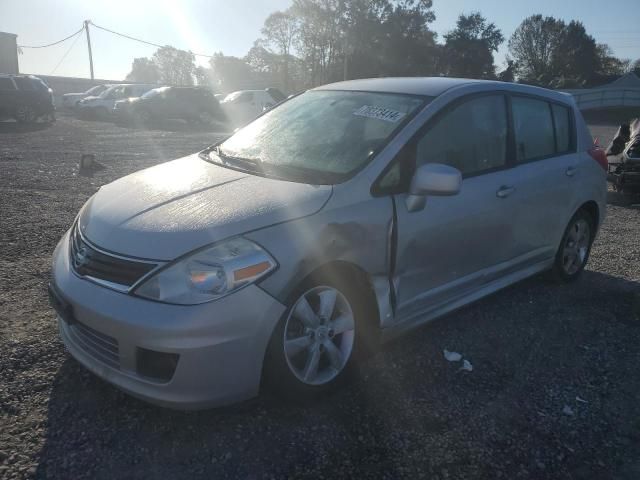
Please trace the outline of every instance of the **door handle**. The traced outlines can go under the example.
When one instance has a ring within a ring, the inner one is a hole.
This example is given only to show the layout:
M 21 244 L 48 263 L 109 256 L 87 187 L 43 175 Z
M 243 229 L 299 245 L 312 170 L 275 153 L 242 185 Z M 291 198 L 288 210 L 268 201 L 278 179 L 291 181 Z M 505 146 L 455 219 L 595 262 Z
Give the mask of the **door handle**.
M 565 172 L 567 176 L 572 177 L 570 176 L 574 176 L 577 171 L 577 168 L 572 166 L 571 166 L 567 168 Z
M 511 186 L 502 186 L 497 190 L 496 194 L 498 198 L 505 198 L 515 191 L 515 187 Z

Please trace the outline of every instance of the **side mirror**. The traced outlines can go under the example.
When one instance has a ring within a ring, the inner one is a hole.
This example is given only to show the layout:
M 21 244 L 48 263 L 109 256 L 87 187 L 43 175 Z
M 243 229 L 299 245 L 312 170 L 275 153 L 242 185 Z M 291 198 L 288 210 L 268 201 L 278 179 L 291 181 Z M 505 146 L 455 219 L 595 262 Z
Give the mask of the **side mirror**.
M 428 195 L 439 196 L 448 196 L 455 195 L 460 192 L 462 181 L 462 174 L 458 169 L 444 164 L 430 163 L 432 164 L 425 164 L 417 168 L 412 178 L 408 195 L 406 198 L 406 205 L 409 212 L 417 211 L 423 209 L 426 203 L 426 198 Z

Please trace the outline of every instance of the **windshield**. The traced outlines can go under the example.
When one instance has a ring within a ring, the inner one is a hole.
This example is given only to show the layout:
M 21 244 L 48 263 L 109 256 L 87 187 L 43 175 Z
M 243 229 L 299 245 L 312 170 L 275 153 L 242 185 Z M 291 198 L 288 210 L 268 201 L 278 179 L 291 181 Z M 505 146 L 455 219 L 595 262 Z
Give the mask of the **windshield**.
M 241 90 L 240 92 L 233 92 L 226 96 L 222 102 L 226 103 L 227 102 L 231 102 L 233 101 L 241 95 L 243 95 L 242 94 Z
M 85 94 L 89 96 L 94 96 L 100 94 L 106 87 L 102 85 L 97 85 L 99 86 L 95 86 L 86 91 Z
M 169 87 L 161 87 L 163 88 L 158 88 L 150 90 L 145 93 L 140 97 L 142 98 L 150 98 L 161 94 L 168 90 Z
M 229 164 L 240 161 L 245 169 L 266 173 L 271 172 L 276 176 L 313 183 L 330 183 L 342 181 L 368 163 L 379 149 L 386 144 L 398 128 L 424 105 L 427 99 L 422 97 L 398 94 L 346 91 L 319 91 L 315 90 L 295 97 L 257 119 L 220 144 L 211 158 Z
M 108 88 L 98 95 L 98 97 L 103 99 L 106 98 L 110 97 L 114 92 L 122 87 L 114 86 Z

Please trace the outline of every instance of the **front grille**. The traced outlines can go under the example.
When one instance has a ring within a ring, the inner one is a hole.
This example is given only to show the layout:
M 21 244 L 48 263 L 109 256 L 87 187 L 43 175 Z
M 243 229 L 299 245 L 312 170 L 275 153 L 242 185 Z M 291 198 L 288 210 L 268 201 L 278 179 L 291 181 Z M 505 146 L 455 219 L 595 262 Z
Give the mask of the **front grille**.
M 118 342 L 114 338 L 99 332 L 83 324 L 76 321 L 71 325 L 66 326 L 73 342 L 75 344 L 93 358 L 113 368 L 120 369 L 119 351 Z
M 121 258 L 101 252 L 84 240 L 80 234 L 77 226 L 74 226 L 71 235 L 71 246 L 70 251 L 72 267 L 78 275 L 127 287 L 131 286 L 157 266 L 155 263 L 145 262 Z

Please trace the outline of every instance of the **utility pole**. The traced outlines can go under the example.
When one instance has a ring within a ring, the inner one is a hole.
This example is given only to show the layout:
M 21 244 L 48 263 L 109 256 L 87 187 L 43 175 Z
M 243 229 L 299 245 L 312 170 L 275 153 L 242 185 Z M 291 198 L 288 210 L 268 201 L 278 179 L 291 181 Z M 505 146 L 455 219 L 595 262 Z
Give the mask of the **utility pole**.
M 90 74 L 92 81 L 94 78 L 94 73 L 93 64 L 92 53 L 90 35 L 89 28 L 90 20 L 85 20 L 84 23 L 85 30 L 86 34 L 88 50 L 90 69 Z

